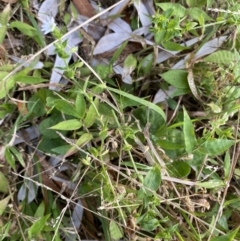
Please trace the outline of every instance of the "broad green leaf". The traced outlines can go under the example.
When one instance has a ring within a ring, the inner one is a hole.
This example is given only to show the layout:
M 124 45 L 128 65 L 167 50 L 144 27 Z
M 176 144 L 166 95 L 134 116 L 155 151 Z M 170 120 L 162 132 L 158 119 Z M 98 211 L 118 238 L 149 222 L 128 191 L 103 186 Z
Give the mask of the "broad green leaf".
M 10 4 L 7 4 L 6 6 L 0 15 L 0 44 L 2 43 L 5 38 L 7 30 L 7 26 L 9 18 L 11 13 L 11 9 Z
M 131 54 L 129 55 L 128 55 L 124 62 L 123 66 L 124 74 L 125 76 L 132 73 L 135 69 L 137 65 L 137 61 L 135 57 Z
M 51 215 L 52 214 L 49 214 L 45 216 L 40 218 L 34 222 L 32 226 L 28 229 L 28 233 L 29 239 L 31 239 L 39 235 L 44 227 L 47 225 L 47 221 Z
M 182 161 L 176 161 L 169 163 L 167 166 L 168 171 L 170 174 L 170 176 L 181 178 L 187 177 L 189 174 L 191 170 L 191 168 L 186 162 Z
M 109 87 L 106 87 L 107 89 L 120 95 L 122 95 L 134 101 L 138 102 L 143 105 L 152 109 L 159 113 L 163 118 L 166 122 L 166 118 L 165 114 L 161 108 L 155 104 L 151 102 L 145 100 L 141 98 L 137 97 L 133 95 L 120 90 Z
M 13 113 L 16 108 L 16 105 L 7 103 L 5 104 L 0 105 L 0 119 L 4 118 L 7 114 Z
M 8 93 L 10 89 L 12 89 L 14 87 L 15 83 L 14 77 L 10 77 L 5 80 L 2 80 L 10 73 L 6 72 L 0 72 L 0 99 L 4 98 Z
M 206 13 L 206 12 L 199 8 L 195 7 L 193 8 L 188 8 L 186 12 L 188 14 L 194 19 L 197 20 L 201 17 L 203 17 L 205 21 L 210 21 L 213 19 L 209 17 Z
M 206 154 L 211 155 L 219 155 L 221 154 L 230 148 L 235 142 L 234 140 L 220 139 L 211 139 L 213 140 L 208 140 L 205 142 L 204 142 L 203 146 L 202 146 Z
M 188 72 L 185 70 L 174 70 L 176 69 L 165 72 L 165 73 L 160 75 L 166 82 L 175 87 L 179 89 L 189 89 L 187 78 Z
M 5 151 L 5 157 L 7 162 L 11 167 L 11 168 L 15 170 L 15 159 L 9 148 L 6 148 Z
M 224 163 L 224 168 L 223 166 L 224 170 L 224 175 L 226 181 L 229 177 L 229 176 L 231 169 L 231 163 L 229 151 L 228 149 L 225 154 Z
M 105 79 L 108 75 L 112 73 L 112 66 L 108 65 L 103 65 L 99 64 L 95 69 L 96 72 L 101 79 Z
M 163 42 L 162 44 L 164 48 L 172 51 L 180 51 L 188 49 L 190 49 L 190 47 L 180 45 L 180 44 L 173 42 L 169 41 L 167 42 Z
M 206 5 L 206 0 L 186 0 L 186 4 L 190 7 L 202 7 L 205 3 Z
M 21 154 L 20 153 L 15 147 L 11 146 L 10 148 L 9 146 L 9 149 L 15 156 L 22 166 L 23 167 L 27 166 L 25 165 L 25 161 L 23 159 Z
M 201 182 L 197 182 L 196 185 L 202 187 L 209 189 L 218 188 L 223 187 L 225 185 L 224 181 L 220 180 L 212 179 L 214 180 L 212 180 L 205 182 L 199 183 Z
M 91 127 L 94 123 L 96 119 L 98 116 L 98 111 L 97 113 L 99 103 L 99 99 L 97 98 L 95 98 L 94 102 L 90 105 L 89 110 L 87 112 L 86 116 L 84 120 L 84 124 L 86 128 L 87 128 Z
M 84 96 L 82 93 L 78 93 L 78 96 L 77 94 L 75 105 L 76 111 L 78 114 L 80 119 L 84 118 L 84 117 L 86 113 L 86 104 Z
M 152 191 L 156 191 L 159 187 L 161 183 L 161 172 L 159 167 L 156 166 L 154 167 L 150 170 L 147 173 L 146 177 L 144 178 L 143 185 L 147 188 L 151 189 Z
M 154 55 L 152 54 L 150 54 L 148 55 L 142 59 L 138 66 L 138 74 L 139 72 L 139 71 L 143 71 L 143 72 L 145 75 L 149 73 L 150 73 L 150 72 L 152 68 L 154 59 Z
M 134 117 L 140 122 L 140 126 L 143 128 L 145 127 L 147 123 L 151 123 L 150 124 L 149 132 L 154 135 L 156 134 L 159 129 L 165 125 L 165 122 L 162 116 L 154 110 L 147 108 L 142 106 L 134 110 L 133 113 Z
M 37 33 L 36 29 L 29 25 L 23 22 L 18 21 L 15 21 L 11 22 L 9 26 L 12 28 L 16 28 L 25 35 L 31 37 L 33 37 L 37 35 Z
M 238 52 L 234 52 L 225 50 L 221 50 L 223 51 L 218 51 L 210 55 L 205 58 L 204 59 L 205 62 L 209 62 L 221 64 L 229 64 L 229 62 L 233 62 L 235 63 L 240 61 L 240 56 Z
M 40 78 L 39 77 L 29 76 L 18 76 L 20 77 L 16 78 L 16 82 L 19 82 L 27 84 L 36 84 L 45 82 L 49 82 L 49 80 Z
M 220 237 L 213 238 L 209 241 L 231 241 L 236 240 L 238 239 L 234 239 L 239 232 L 239 227 L 237 228 L 236 229 L 232 231 L 228 231 L 228 233 L 224 235 L 218 236 Z
M 166 140 L 158 140 L 157 142 L 160 147 L 167 150 L 174 150 L 179 149 L 184 147 L 184 144 L 174 143 L 172 141 Z
M 8 193 L 8 181 L 4 174 L 0 171 L 0 192 L 4 193 Z
M 174 11 L 174 16 L 184 17 L 185 15 L 186 10 L 182 5 L 177 3 L 172 3 L 168 2 L 166 3 L 157 3 L 156 5 L 163 9 L 165 11 L 169 9 L 173 9 Z
M 4 212 L 7 206 L 11 196 L 7 196 L 7 197 L 1 200 L 0 201 L 0 214 L 1 216 Z
M 68 157 L 68 156 L 72 155 L 78 151 L 78 148 L 75 146 L 82 147 L 87 144 L 87 143 L 93 139 L 93 135 L 89 133 L 85 133 L 76 141 L 75 145 L 72 146 L 67 152 L 64 156 L 64 158 Z
M 184 138 L 185 148 L 188 153 L 192 153 L 196 145 L 196 139 L 195 134 L 194 127 L 191 120 L 188 115 L 188 114 L 185 108 L 184 109 L 184 117 L 183 130 Z
M 78 118 L 80 118 L 79 114 L 77 112 L 74 105 L 70 103 L 66 100 L 59 99 L 54 101 L 55 107 L 58 110 L 64 113 L 65 114 L 77 117 Z
M 45 209 L 46 211 L 45 203 L 43 200 L 38 207 L 34 215 L 34 217 L 39 218 L 40 218 L 44 216 Z
M 110 221 L 109 230 L 111 237 L 112 240 L 118 240 L 122 238 L 123 237 L 123 233 L 122 228 L 114 221 L 112 220 Z
M 51 127 L 50 128 L 50 129 L 63 130 L 69 131 L 70 130 L 75 130 L 79 129 L 82 125 L 82 123 L 76 119 L 71 119 L 73 120 L 69 120 L 63 121 Z

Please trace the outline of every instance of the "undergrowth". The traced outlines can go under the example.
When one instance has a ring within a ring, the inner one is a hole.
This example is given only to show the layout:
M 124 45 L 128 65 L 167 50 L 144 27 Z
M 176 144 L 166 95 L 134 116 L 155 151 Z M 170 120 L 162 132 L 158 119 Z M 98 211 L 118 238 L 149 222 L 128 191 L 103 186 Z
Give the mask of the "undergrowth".
M 1 139 L 0 154 L 0 234 L 1 240 L 144 240 L 218 241 L 227 240 L 240 240 L 239 225 L 240 216 L 239 181 L 240 170 L 239 163 L 239 109 L 240 105 L 239 54 L 240 4 L 235 1 L 179 1 L 175 3 L 154 1 L 156 13 L 148 17 L 151 21 L 150 31 L 154 44 L 147 47 L 142 33 L 135 46 L 138 50 L 125 54 L 124 50 L 129 46 L 129 39 L 123 42 L 111 55 L 107 64 L 100 61 L 96 65 L 92 65 L 93 49 L 90 57 L 85 55 L 83 44 L 69 45 L 66 36 L 73 32 L 66 27 L 75 20 L 76 9 L 71 5 L 72 14 L 64 12 L 67 8 L 65 2 L 60 1 L 57 18 L 48 18 L 40 28 L 31 3 L 25 0 L 12 5 L 2 3 L 0 18 L 0 114 L 1 122 L 0 135 Z M 56 55 L 63 60 L 63 65 L 57 68 L 62 78 L 57 84 L 51 82 L 55 58 L 46 52 L 53 48 Z M 133 31 L 139 27 L 139 17 L 136 11 L 130 16 L 127 10 L 123 14 L 131 24 Z M 23 46 L 6 48 L 6 42 L 10 42 L 13 36 L 15 40 L 22 41 Z M 118 60 L 123 67 L 125 76 L 116 74 L 114 68 Z M 164 52 L 158 52 L 158 46 L 170 56 L 160 63 L 159 57 Z M 196 38 L 195 45 L 183 44 Z M 127 8 L 132 10 L 134 1 L 129 1 Z M 126 76 L 131 76 L 132 83 L 127 83 Z M 85 39 L 87 33 L 80 32 Z M 87 38 L 89 46 L 92 38 Z

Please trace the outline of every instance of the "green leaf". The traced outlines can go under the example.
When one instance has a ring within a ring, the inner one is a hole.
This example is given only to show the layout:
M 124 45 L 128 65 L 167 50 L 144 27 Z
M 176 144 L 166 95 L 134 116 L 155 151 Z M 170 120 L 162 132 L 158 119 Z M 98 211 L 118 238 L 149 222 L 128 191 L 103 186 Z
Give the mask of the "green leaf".
M 236 229 L 232 231 L 228 231 L 228 233 L 224 235 L 218 236 L 220 237 L 213 238 L 209 241 L 233 241 L 235 237 L 239 232 L 239 227 L 237 228 Z
M 192 152 L 196 145 L 196 139 L 195 134 L 194 127 L 190 118 L 189 117 L 187 112 L 185 108 L 184 109 L 184 119 L 183 128 L 184 138 L 185 148 L 188 153 L 192 153 Z
M 4 174 L 0 171 L 0 192 L 4 193 L 8 193 L 8 184 L 9 186 L 8 181 Z
M 116 51 L 110 61 L 110 65 L 113 65 L 118 58 L 119 57 L 126 46 L 128 42 L 129 41 L 125 41 Z
M 85 145 L 90 141 L 93 139 L 93 135 L 89 133 L 84 133 L 77 141 L 75 144 L 76 146 L 74 146 L 71 147 L 64 156 L 64 157 L 68 157 L 68 156 L 72 155 L 78 151 L 78 148 L 76 147 L 77 146 L 79 147 L 83 147 Z
M 202 146 L 206 154 L 211 155 L 219 155 L 221 154 L 230 148 L 235 142 L 234 140 L 220 139 L 211 139 L 213 140 L 208 140 L 205 142 L 204 142 L 203 146 Z
M 15 156 L 22 166 L 23 167 L 25 168 L 26 164 L 25 166 L 25 161 L 23 159 L 21 154 L 20 153 L 15 147 L 11 146 L 10 148 L 9 146 L 9 149 Z
M 0 44 L 4 42 L 3 41 L 5 38 L 7 31 L 7 25 L 10 17 L 11 11 L 10 3 L 9 5 L 8 3 L 0 15 Z
M 231 169 L 231 162 L 230 157 L 229 150 L 227 150 L 225 155 L 224 162 L 224 177 L 226 181 L 229 177 L 229 176 Z
M 6 148 L 5 151 L 5 157 L 7 162 L 11 167 L 11 168 L 15 170 L 15 159 L 13 155 L 9 149 L 10 148 Z
M 112 240 L 118 240 L 122 238 L 123 237 L 123 233 L 122 228 L 114 221 L 112 220 L 110 221 L 109 230 L 111 237 Z
M 199 8 L 195 7 L 193 8 L 188 8 L 186 12 L 188 14 L 194 19 L 197 20 L 199 20 L 199 18 L 203 17 L 205 21 L 210 21 L 213 19 L 207 15 L 205 11 Z
M 185 70 L 174 70 L 176 69 L 165 72 L 165 73 L 160 75 L 166 82 L 175 87 L 179 89 L 189 89 L 187 78 L 188 72 Z
M 50 128 L 50 129 L 65 130 L 75 130 L 79 129 L 82 125 L 82 123 L 76 119 L 70 119 L 72 120 L 63 121 L 51 127 Z
M 140 103 L 141 104 L 154 110 L 157 112 L 163 117 L 164 121 L 166 121 L 166 117 L 165 114 L 161 108 L 155 104 L 151 102 L 145 100 L 141 98 L 137 97 L 133 95 L 120 90 L 109 87 L 106 87 L 107 89 L 111 91 L 120 94 L 118 95 L 122 95 L 132 100 Z
M 201 182 L 203 183 L 197 182 L 197 184 L 198 186 L 210 189 L 223 187 L 225 185 L 224 181 L 220 180 L 219 180 L 214 179 L 206 182 Z
M 89 110 L 88 109 L 87 114 L 84 120 L 84 124 L 86 128 L 87 128 L 91 127 L 94 123 L 96 119 L 98 116 L 98 111 L 97 113 L 99 103 L 99 99 L 97 98 L 95 98 L 94 102 L 90 105 Z
M 0 201 L 0 214 L 1 216 L 4 212 L 7 206 L 11 196 L 7 196 L 7 197 L 1 200 Z
M 8 93 L 10 89 L 12 89 L 14 87 L 15 83 L 14 77 L 10 77 L 5 80 L 2 80 L 10 73 L 6 72 L 2 72 L 4 71 L 0 72 L 0 99 L 4 98 Z
M 143 71 L 143 72 L 145 75 L 149 73 L 150 73 L 150 72 L 152 69 L 154 59 L 154 55 L 152 54 L 150 54 L 148 55 L 142 59 L 138 66 L 138 74 L 140 70 Z
M 165 125 L 165 122 L 162 116 L 154 110 L 142 106 L 134 110 L 133 113 L 134 117 L 140 122 L 140 126 L 143 128 L 145 127 L 147 123 L 151 123 L 149 131 L 151 134 L 155 135 L 158 130 L 163 126 Z
M 221 64 L 229 64 L 229 62 L 233 62 L 235 63 L 240 61 L 240 57 L 238 52 L 235 51 L 234 53 L 230 51 L 224 50 L 220 51 L 218 51 L 210 55 L 205 58 L 204 59 L 205 62 L 209 62 Z
M 165 11 L 167 11 L 169 9 L 173 9 L 174 11 L 174 16 L 184 17 L 186 14 L 185 15 L 186 10 L 181 4 L 175 3 L 171 3 L 167 2 L 169 3 L 157 3 L 156 5 L 163 9 Z
M 157 166 L 154 167 L 150 170 L 148 172 L 145 178 L 144 177 L 143 185 L 147 188 L 151 189 L 152 191 L 156 191 L 159 187 L 161 183 L 161 172 L 159 167 Z
M 16 80 L 16 82 L 19 82 L 27 84 L 36 84 L 45 82 L 49 82 L 49 80 L 40 78 L 39 77 L 29 76 L 19 76 Z
M 75 108 L 76 106 L 76 111 L 78 114 L 80 119 L 84 118 L 84 117 L 86 113 L 86 104 L 84 96 L 82 93 L 78 93 L 77 98 L 76 96 Z
M 166 49 L 173 51 L 180 51 L 190 49 L 190 47 L 180 45 L 180 44 L 169 41 L 167 42 L 162 42 L 163 47 Z
M 12 28 L 16 28 L 25 35 L 31 37 L 33 37 L 37 35 L 37 33 L 36 29 L 29 25 L 23 22 L 18 21 L 14 21 L 10 23 L 10 27 Z
M 191 168 L 186 162 L 182 161 L 176 161 L 169 163 L 167 166 L 168 172 L 169 172 L 171 176 L 179 178 L 183 178 L 188 176 L 191 170 Z
M 123 66 L 124 68 L 123 67 L 124 72 L 124 76 L 126 76 L 132 73 L 135 69 L 137 65 L 137 61 L 135 57 L 131 54 L 129 55 L 128 55 L 124 62 Z
M 45 226 L 47 225 L 47 221 L 51 215 L 52 214 L 49 214 L 45 216 L 40 218 L 36 221 L 33 224 L 28 230 L 28 234 L 30 240 L 31 239 L 39 235 L 44 227 Z
M 65 114 L 70 115 L 75 117 L 80 118 L 79 114 L 77 112 L 74 105 L 70 103 L 66 100 L 59 99 L 54 101 L 55 107 L 58 110 L 64 113 Z

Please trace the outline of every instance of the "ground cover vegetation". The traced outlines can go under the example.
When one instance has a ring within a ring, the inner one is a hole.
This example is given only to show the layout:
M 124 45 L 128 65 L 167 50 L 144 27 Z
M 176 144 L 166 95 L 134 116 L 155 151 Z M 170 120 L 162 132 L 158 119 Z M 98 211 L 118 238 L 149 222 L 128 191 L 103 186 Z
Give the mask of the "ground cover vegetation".
M 240 5 L 239 1 L 187 0 L 166 1 L 136 0 L 106 1 L 30 0 L 0 0 L 0 221 L 0 241 L 53 240 L 107 240 L 221 241 L 240 240 L 240 187 L 239 183 L 240 167 L 239 121 L 240 97 Z

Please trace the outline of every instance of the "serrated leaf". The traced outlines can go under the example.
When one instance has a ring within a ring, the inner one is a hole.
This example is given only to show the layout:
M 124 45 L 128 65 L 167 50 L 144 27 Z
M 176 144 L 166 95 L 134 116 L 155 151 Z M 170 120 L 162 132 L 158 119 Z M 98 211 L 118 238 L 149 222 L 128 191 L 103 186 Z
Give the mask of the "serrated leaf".
M 210 55 L 205 58 L 204 59 L 205 62 L 209 62 L 221 64 L 229 64 L 229 62 L 233 62 L 235 63 L 239 61 L 240 59 L 240 54 L 239 56 L 238 52 L 233 52 L 225 50 L 221 50 L 223 51 L 218 51 Z
M 47 221 L 51 215 L 52 214 L 49 214 L 45 216 L 41 218 L 40 218 L 34 222 L 32 226 L 28 229 L 28 233 L 29 239 L 33 239 L 31 238 L 35 237 L 39 235 L 46 224 Z
M 156 191 L 159 187 L 161 183 L 161 172 L 159 167 L 156 166 L 154 167 L 150 170 L 147 173 L 146 177 L 144 178 L 143 185 L 147 188 L 148 188 L 153 191 Z
M 168 2 L 169 3 L 157 3 L 156 5 L 163 9 L 165 11 L 169 9 L 173 9 L 174 10 L 174 14 L 175 16 L 184 17 L 185 15 L 186 9 L 180 4 L 176 3 L 172 3 Z
M 82 93 L 78 93 L 77 98 L 76 96 L 75 108 L 76 106 L 76 111 L 78 114 L 80 119 L 81 119 L 85 116 L 86 112 L 86 104 L 84 96 Z
M 206 154 L 211 155 L 219 155 L 221 154 L 230 148 L 235 142 L 234 140 L 220 139 L 215 139 L 211 140 L 207 140 L 206 142 L 204 142 L 203 146 L 202 146 Z
M 50 128 L 50 129 L 63 130 L 69 131 L 70 130 L 75 130 L 79 129 L 82 125 L 82 123 L 76 119 L 72 119 L 72 120 L 63 121 L 51 127 Z
M 4 193 L 8 193 L 8 184 L 9 186 L 8 181 L 4 174 L 0 171 L 0 192 Z
M 112 241 L 113 240 L 118 240 L 122 238 L 123 236 L 123 232 L 121 228 L 116 222 L 111 220 L 110 222 L 109 229 Z
M 184 70 L 175 69 L 165 72 L 165 73 L 160 75 L 166 82 L 175 87 L 179 89 L 189 89 L 187 78 L 188 74 L 188 72 Z
M 1 200 L 0 201 L 0 214 L 1 216 L 4 212 L 7 206 L 10 199 L 10 196 L 7 196 L 7 197 Z
M 84 124 L 86 128 L 87 128 L 91 127 L 94 123 L 98 115 L 98 111 L 97 113 L 99 103 L 99 99 L 97 98 L 96 97 L 94 101 L 89 108 L 89 111 L 88 109 L 87 114 L 84 120 Z

